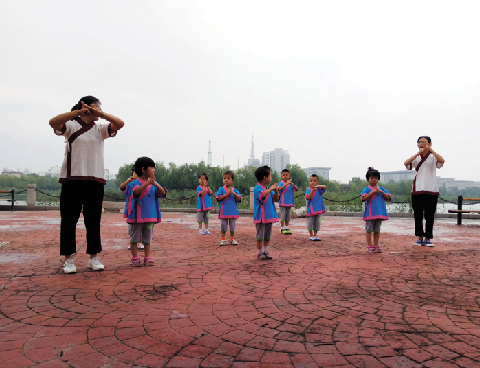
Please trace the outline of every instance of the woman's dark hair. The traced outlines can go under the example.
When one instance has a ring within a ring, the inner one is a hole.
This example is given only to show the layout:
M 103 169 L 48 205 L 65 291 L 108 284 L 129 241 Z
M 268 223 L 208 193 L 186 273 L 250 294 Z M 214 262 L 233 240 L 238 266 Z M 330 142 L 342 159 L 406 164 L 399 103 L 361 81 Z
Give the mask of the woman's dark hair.
M 370 177 L 374 177 L 378 178 L 379 181 L 380 179 L 380 172 L 376 170 L 372 167 L 369 167 L 367 173 L 366 172 L 366 177 L 367 181 L 368 181 Z
M 155 167 L 155 163 L 151 158 L 145 157 L 141 157 L 137 159 L 134 166 L 135 166 L 135 172 L 140 178 L 142 175 L 142 169 L 146 169 L 145 170 L 149 167 Z
M 234 175 L 233 171 L 228 170 L 228 172 L 227 170 L 224 174 L 223 172 L 223 176 L 225 175 L 229 175 L 232 179 L 233 181 L 234 179 Z
M 430 142 L 431 144 L 431 138 L 428 136 L 421 136 L 417 139 L 417 143 L 418 143 L 420 139 L 425 138 L 429 144 Z
M 85 96 L 80 99 L 76 105 L 72 107 L 71 111 L 77 110 L 81 110 L 82 109 L 82 105 L 81 102 L 82 102 L 87 105 L 91 105 L 91 104 L 99 102 L 99 99 L 96 98 L 92 96 Z
M 270 167 L 265 165 L 265 166 L 258 167 L 255 172 L 255 176 L 258 181 L 260 181 L 269 176 L 271 171 Z
M 208 182 L 208 177 L 206 173 L 201 173 L 203 174 L 199 174 L 198 179 L 200 179 L 203 175 Z
M 71 111 L 80 110 L 82 109 L 82 102 L 87 105 L 90 105 L 94 103 L 100 102 L 99 99 L 96 98 L 92 96 L 84 96 L 78 101 L 76 105 L 72 107 Z M 71 119 L 74 120 L 76 119 Z

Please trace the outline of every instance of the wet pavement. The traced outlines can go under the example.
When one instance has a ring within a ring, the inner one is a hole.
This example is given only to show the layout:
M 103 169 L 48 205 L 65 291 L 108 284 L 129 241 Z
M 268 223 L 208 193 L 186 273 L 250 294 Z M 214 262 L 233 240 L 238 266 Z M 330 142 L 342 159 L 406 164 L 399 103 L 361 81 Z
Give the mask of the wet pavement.
M 382 224 L 382 254 L 367 254 L 362 218 L 326 217 L 322 219 L 321 242 L 309 242 L 305 219 L 294 219 L 291 225 L 293 236 L 281 236 L 278 224 L 274 228 L 270 261 L 256 260 L 255 229 L 251 218 L 239 218 L 236 236 L 238 246 L 219 247 L 219 220 L 211 219 L 212 236 L 198 236 L 195 214 L 163 213 L 163 222 L 155 227 L 152 245 L 155 267 L 130 267 L 127 228 L 122 215 L 106 213 L 102 218 L 102 241 L 104 250 L 99 256 L 106 269 L 100 272 L 88 270 L 83 220 L 78 223 L 77 236 L 76 274 L 63 275 L 59 246 L 59 212 L 0 212 L 0 367 L 132 367 L 293 367 L 297 368 L 330 367 L 480 367 L 480 221 L 464 220 L 465 226 L 457 226 L 454 219 L 436 221 L 434 233 L 435 248 L 413 247 L 413 219 L 395 218 Z

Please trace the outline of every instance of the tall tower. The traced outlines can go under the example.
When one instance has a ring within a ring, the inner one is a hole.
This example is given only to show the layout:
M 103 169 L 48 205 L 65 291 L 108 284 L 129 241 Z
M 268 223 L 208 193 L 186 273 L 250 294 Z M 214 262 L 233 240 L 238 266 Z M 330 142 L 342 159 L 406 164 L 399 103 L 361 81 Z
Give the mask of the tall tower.
M 252 139 L 251 148 L 250 157 L 248 160 L 248 166 L 260 167 L 260 160 L 256 159 L 255 160 L 254 153 L 254 148 L 253 133 L 252 135 Z
M 211 142 L 209 139 L 208 155 L 207 166 L 212 166 L 212 155 L 211 146 Z
M 254 148 L 253 133 L 252 136 L 252 141 L 251 146 L 250 159 L 254 159 L 255 158 L 254 155 Z

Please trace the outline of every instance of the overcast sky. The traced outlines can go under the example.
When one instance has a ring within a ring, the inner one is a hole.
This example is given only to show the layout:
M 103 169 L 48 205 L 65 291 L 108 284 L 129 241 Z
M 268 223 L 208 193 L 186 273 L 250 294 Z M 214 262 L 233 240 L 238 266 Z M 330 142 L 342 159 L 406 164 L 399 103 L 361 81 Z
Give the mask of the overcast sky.
M 105 167 L 115 174 L 120 166 L 144 155 L 166 163 L 195 163 L 207 159 L 208 141 L 212 141 L 213 165 L 222 165 L 222 157 L 234 169 L 248 161 L 252 133 L 255 140 L 255 156 L 261 159 L 262 152 L 282 148 L 290 150 L 291 162 L 303 166 L 331 166 L 330 178 L 346 182 L 354 176 L 364 176 L 368 165 L 382 171 L 404 170 L 403 162 L 417 151 L 416 142 L 419 135 L 431 135 L 434 149 L 447 160 L 437 176 L 480 181 L 478 150 L 480 80 L 479 15 L 480 2 L 476 1 L 215 1 L 12 1 L 0 0 L 0 121 L 1 127 L 0 168 L 44 171 L 63 162 L 64 138 L 55 136 L 48 124 L 49 119 L 68 110 L 84 95 L 93 95 L 101 100 L 103 110 L 124 119 L 125 126 L 116 137 L 105 142 Z

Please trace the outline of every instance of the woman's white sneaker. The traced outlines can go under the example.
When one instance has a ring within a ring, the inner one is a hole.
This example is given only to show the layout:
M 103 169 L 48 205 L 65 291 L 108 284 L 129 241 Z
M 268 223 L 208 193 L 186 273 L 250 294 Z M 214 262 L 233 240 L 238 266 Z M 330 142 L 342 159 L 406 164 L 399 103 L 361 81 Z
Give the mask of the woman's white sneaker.
M 102 270 L 104 269 L 104 265 L 101 263 L 97 257 L 94 257 L 89 260 L 88 265 L 87 267 L 92 269 L 95 270 Z
M 76 273 L 76 266 L 74 264 L 72 259 L 69 259 L 65 262 L 64 267 L 64 273 L 68 274 L 69 273 Z

